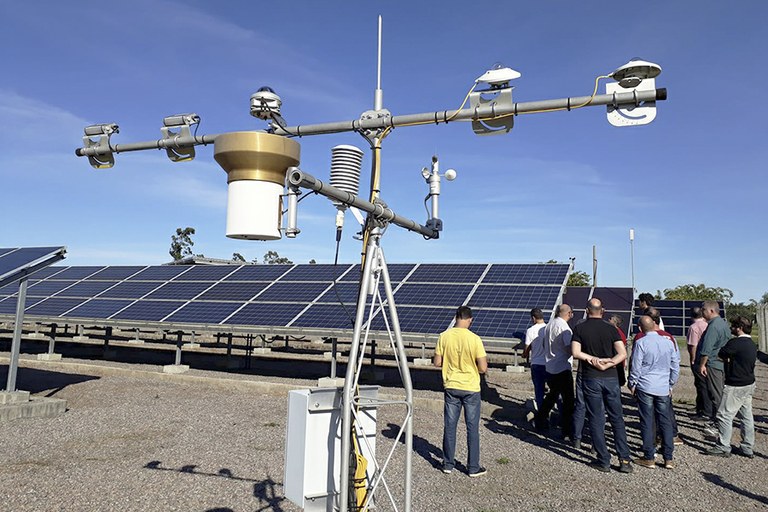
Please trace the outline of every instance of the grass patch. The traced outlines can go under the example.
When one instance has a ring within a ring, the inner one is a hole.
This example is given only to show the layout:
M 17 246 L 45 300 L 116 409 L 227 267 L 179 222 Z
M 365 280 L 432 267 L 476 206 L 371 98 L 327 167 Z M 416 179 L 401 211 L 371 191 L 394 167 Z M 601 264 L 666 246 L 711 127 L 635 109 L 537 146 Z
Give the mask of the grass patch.
M 509 458 L 505 457 L 501 457 L 497 459 L 496 458 L 496 462 L 501 465 L 505 465 L 510 463 L 511 461 Z

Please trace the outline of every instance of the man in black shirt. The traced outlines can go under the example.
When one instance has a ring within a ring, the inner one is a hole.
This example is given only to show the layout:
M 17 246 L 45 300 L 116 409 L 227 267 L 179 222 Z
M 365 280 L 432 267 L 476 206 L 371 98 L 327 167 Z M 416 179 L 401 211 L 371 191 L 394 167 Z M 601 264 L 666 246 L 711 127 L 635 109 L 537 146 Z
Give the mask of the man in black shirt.
M 579 361 L 584 397 L 588 414 L 593 446 L 597 454 L 597 461 L 590 466 L 603 472 L 610 471 L 610 454 L 607 449 L 605 437 L 605 428 L 606 410 L 613 429 L 615 446 L 620 462 L 619 471 L 625 473 L 632 472 L 631 462 L 622 410 L 620 386 L 616 367 L 626 359 L 626 350 L 616 328 L 602 319 L 603 309 L 601 301 L 597 297 L 589 300 L 587 307 L 588 319 L 574 327 L 571 346 L 573 357 Z
M 752 322 L 741 315 L 731 320 L 731 332 L 735 337 L 729 340 L 718 352 L 718 357 L 725 362 L 724 368 L 725 374 L 723 395 L 716 418 L 719 435 L 717 444 L 705 451 L 710 455 L 725 457 L 731 456 L 731 444 L 733 420 L 738 413 L 741 417 L 741 443 L 737 453 L 751 459 L 754 455 L 755 434 L 752 407 L 752 398 L 755 387 L 755 378 L 754 371 L 757 355 L 756 346 L 751 337 Z

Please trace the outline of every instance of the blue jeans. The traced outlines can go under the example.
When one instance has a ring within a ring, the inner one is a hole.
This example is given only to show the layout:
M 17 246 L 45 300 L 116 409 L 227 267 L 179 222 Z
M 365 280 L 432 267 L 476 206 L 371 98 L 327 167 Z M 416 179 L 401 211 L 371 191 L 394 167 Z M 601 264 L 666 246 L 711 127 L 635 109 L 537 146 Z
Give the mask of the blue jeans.
M 752 454 L 754 449 L 755 437 L 754 422 L 752 410 L 752 398 L 755 387 L 754 383 L 747 386 L 736 387 L 725 385 L 722 399 L 717 414 L 717 424 L 719 432 L 718 446 L 724 451 L 731 452 L 731 443 L 733 420 L 738 413 L 741 417 L 741 434 L 742 440 L 739 446 L 744 454 Z
M 617 376 L 610 378 L 584 378 L 582 384 L 592 439 L 592 443 L 597 454 L 598 462 L 605 467 L 610 466 L 610 455 L 607 449 L 605 437 L 605 429 L 606 411 L 613 430 L 615 448 L 621 461 L 630 461 L 630 455 L 623 416 L 620 389 Z
M 532 364 L 530 368 L 531 372 L 531 377 L 534 389 L 536 408 L 538 411 L 542 406 L 545 393 L 547 373 L 546 375 L 546 365 Z
M 456 431 L 460 414 L 463 406 L 467 433 L 468 457 L 467 469 L 470 474 L 480 470 L 479 457 L 480 446 L 479 437 L 480 408 L 481 402 L 480 392 L 475 392 L 453 389 L 444 389 L 444 396 L 443 469 L 453 469 L 455 465 Z
M 654 459 L 655 453 L 654 417 L 662 442 L 662 453 L 665 461 L 672 460 L 674 447 L 673 442 L 674 432 L 672 419 L 673 413 L 669 396 L 659 396 L 648 394 L 637 388 L 635 392 L 640 420 L 640 427 L 642 442 L 643 457 L 648 460 Z

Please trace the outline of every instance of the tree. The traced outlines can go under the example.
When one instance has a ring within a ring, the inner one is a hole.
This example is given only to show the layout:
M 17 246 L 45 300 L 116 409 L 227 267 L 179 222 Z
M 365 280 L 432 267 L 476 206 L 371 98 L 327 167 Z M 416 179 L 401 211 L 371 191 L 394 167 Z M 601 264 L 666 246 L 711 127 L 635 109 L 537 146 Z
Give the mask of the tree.
M 311 259 L 308 263 L 312 265 L 316 264 L 317 263 L 315 259 Z
M 171 246 L 169 252 L 170 255 L 175 261 L 192 255 L 192 247 L 194 243 L 190 237 L 195 234 L 195 229 L 191 227 L 187 227 L 183 229 L 181 228 L 176 228 L 176 234 L 172 236 Z
M 276 251 L 268 251 L 263 258 L 263 264 L 291 264 L 294 263 L 287 258 L 285 257 L 280 257 Z
M 590 286 L 590 277 L 586 272 L 582 271 L 574 271 L 568 276 L 567 286 Z
M 244 263 L 246 261 L 244 257 L 239 253 L 235 252 L 232 256 L 232 261 Z
M 763 304 L 768 304 L 768 292 L 767 292 L 762 295 L 760 303 Z
M 729 289 L 721 287 L 708 287 L 703 284 L 687 284 L 663 290 L 664 299 L 673 300 L 699 301 L 710 300 L 721 301 L 728 305 L 733 297 L 733 292 Z

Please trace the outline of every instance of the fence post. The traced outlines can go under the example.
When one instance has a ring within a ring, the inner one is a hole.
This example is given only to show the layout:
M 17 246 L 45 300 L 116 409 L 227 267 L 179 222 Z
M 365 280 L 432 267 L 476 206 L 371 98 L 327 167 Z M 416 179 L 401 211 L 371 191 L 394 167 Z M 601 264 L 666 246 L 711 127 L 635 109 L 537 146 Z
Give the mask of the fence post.
M 768 304 L 758 304 L 756 312 L 757 322 L 759 326 L 759 332 L 758 347 L 759 351 L 768 354 Z

